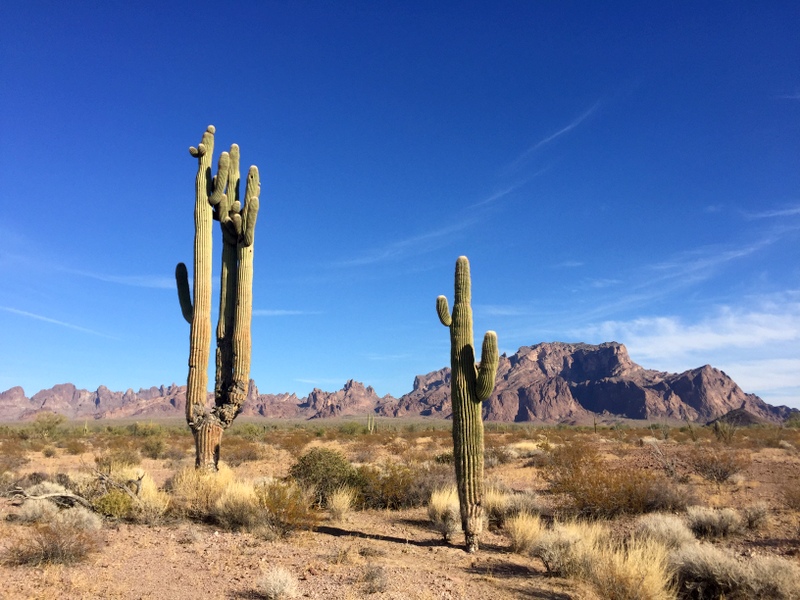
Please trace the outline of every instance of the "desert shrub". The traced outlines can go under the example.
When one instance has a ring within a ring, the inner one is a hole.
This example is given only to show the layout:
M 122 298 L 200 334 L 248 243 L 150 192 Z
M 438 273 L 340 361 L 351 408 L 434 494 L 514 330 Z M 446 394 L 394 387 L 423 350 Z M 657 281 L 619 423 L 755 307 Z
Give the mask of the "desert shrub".
M 746 469 L 750 463 L 750 458 L 747 452 L 709 446 L 697 446 L 689 456 L 692 466 L 697 473 L 709 481 L 719 484 L 726 482 L 734 475 Z
M 737 511 L 731 508 L 716 509 L 700 506 L 692 506 L 687 509 L 687 520 L 689 528 L 698 536 L 708 538 L 724 537 L 739 532 L 743 526 L 742 519 Z
M 48 445 L 49 446 L 45 446 L 42 450 L 42 455 L 46 458 L 52 458 L 56 456 L 57 455 L 57 451 L 55 447 Z
M 364 465 L 357 470 L 357 484 L 360 494 L 360 501 L 366 508 L 378 508 L 399 509 L 425 505 L 435 489 L 445 487 L 454 483 L 454 474 L 451 467 L 437 464 L 416 464 L 410 465 L 401 463 L 387 462 L 380 466 Z
M 388 577 L 383 567 L 378 565 L 367 565 L 364 572 L 362 579 L 365 585 L 364 588 L 364 593 L 369 594 L 380 593 L 386 591 L 388 584 Z
M 577 576 L 585 572 L 586 548 L 599 547 L 607 547 L 610 543 L 610 535 L 605 527 L 597 523 L 591 523 L 571 521 L 563 523 L 555 523 L 552 529 L 543 530 L 535 540 L 530 550 L 532 556 L 540 558 L 549 574 L 567 577 Z
M 434 529 L 442 534 L 444 541 L 449 541 L 455 533 L 461 530 L 461 522 L 459 502 L 456 487 L 454 486 L 446 487 L 432 491 L 428 505 L 428 515 Z
M 767 524 L 769 516 L 769 510 L 767 504 L 763 502 L 759 502 L 755 504 L 746 506 L 741 509 L 741 515 L 743 519 L 745 527 L 750 530 L 759 530 Z
M 713 425 L 713 432 L 718 441 L 730 445 L 732 442 L 735 435 L 738 430 L 738 426 L 732 422 L 716 420 Z
M 170 479 L 165 487 L 172 492 L 172 502 L 169 510 L 175 515 L 198 519 L 204 519 L 210 517 L 214 505 L 222 494 L 226 486 L 234 479 L 233 472 L 222 464 L 218 472 L 208 472 L 190 467 L 183 468 Z
M 141 443 L 141 452 L 145 457 L 156 460 L 157 459 L 163 458 L 167 448 L 167 444 L 162 438 L 155 436 L 149 436 Z
M 152 423 L 141 423 L 137 422 L 127 426 L 127 433 L 135 437 L 154 437 L 163 435 L 164 431 L 160 425 Z
M 232 466 L 237 466 L 247 462 L 252 462 L 262 460 L 265 456 L 265 448 L 263 444 L 246 439 L 242 437 L 229 437 L 225 444 L 224 461 Z
M 99 547 L 99 539 L 95 532 L 84 529 L 78 529 L 59 523 L 53 523 L 38 526 L 23 533 L 22 537 L 11 541 L 4 554 L 3 559 L 6 564 L 13 565 L 39 566 L 47 564 L 63 564 L 67 565 L 80 562 Z
M 102 527 L 103 521 L 101 517 L 94 512 L 80 505 L 73 506 L 75 507 L 59 511 L 57 521 L 66 527 L 77 530 L 90 531 L 99 531 Z
M 661 477 L 639 469 L 624 467 L 610 470 L 594 448 L 578 443 L 573 443 L 557 448 L 552 454 L 551 468 L 545 472 L 552 492 L 566 495 L 568 499 L 568 507 L 584 515 L 596 517 L 610 517 L 620 514 L 638 514 L 658 510 L 675 510 L 683 502 L 682 495 L 675 493 L 674 486 Z
M 679 548 L 686 544 L 695 542 L 696 540 L 692 532 L 681 518 L 671 514 L 653 513 L 639 516 L 634 523 L 633 536 L 637 539 L 644 541 L 651 540 L 660 544 L 668 549 L 674 549 Z
M 315 498 L 315 494 L 304 489 L 294 481 L 268 481 L 256 486 L 255 491 L 259 506 L 267 512 L 265 516 L 269 529 L 280 535 L 285 535 L 296 529 L 312 529 L 318 521 L 318 516 L 312 508 Z
M 108 473 L 112 473 L 119 470 L 139 465 L 142 459 L 138 449 L 127 447 L 119 447 L 95 456 L 94 460 L 98 470 Z
M 351 509 L 356 497 L 356 491 L 352 488 L 347 486 L 343 486 L 333 491 L 329 496 L 327 502 L 327 507 L 330 512 L 331 518 L 335 521 L 341 521 L 344 517 Z
M 454 463 L 454 454 L 452 450 L 449 450 L 438 454 L 434 457 L 434 461 L 438 464 L 442 464 L 449 465 Z
M 238 481 L 231 481 L 226 485 L 221 494 L 212 507 L 211 516 L 218 524 L 227 529 L 236 530 L 253 530 L 265 523 L 267 515 L 259 503 L 259 499 L 253 486 L 249 483 Z
M 512 551 L 519 553 L 527 553 L 531 551 L 535 544 L 544 533 L 544 527 L 540 519 L 537 515 L 533 515 L 526 513 L 520 513 L 510 518 L 506 521 L 504 530 L 510 539 Z
M 125 492 L 119 489 L 110 489 L 93 502 L 93 508 L 99 513 L 107 517 L 118 519 L 127 519 L 132 516 L 134 508 L 134 502 L 132 497 Z
M 74 438 L 70 438 L 64 442 L 63 447 L 67 454 L 74 455 L 79 455 L 84 453 L 88 451 L 89 447 L 83 440 L 78 439 Z
M 325 505 L 328 497 L 333 491 L 343 486 L 355 486 L 357 475 L 356 471 L 344 455 L 339 452 L 324 448 L 316 447 L 303 454 L 290 469 L 288 474 L 301 485 L 313 491 L 315 496 L 315 504 L 320 507 Z
M 633 538 L 622 544 L 613 544 L 609 547 L 585 546 L 583 550 L 586 554 L 582 562 L 585 572 L 581 575 L 595 590 L 601 598 L 609 600 L 672 600 L 676 597 L 672 576 L 672 570 L 667 549 L 663 546 L 651 540 L 646 541 Z
M 785 482 L 780 489 L 780 495 L 785 505 L 792 510 L 800 511 L 800 478 L 795 478 Z
M 54 503 L 46 499 L 29 499 L 24 502 L 20 508 L 18 515 L 19 520 L 26 523 L 50 523 L 56 520 L 59 510 L 58 506 Z
M 139 484 L 139 489 L 137 495 L 137 500 L 134 504 L 132 515 L 132 519 L 137 522 L 152 525 L 160 522 L 169 509 L 170 503 L 170 498 L 168 494 L 158 488 L 151 476 L 146 473 L 139 478 L 137 477 Z
M 768 598 L 772 600 L 788 600 L 800 597 L 800 567 L 787 560 L 776 557 L 757 556 L 749 557 L 747 562 L 739 560 L 729 551 L 705 543 L 685 546 L 673 553 L 671 557 L 677 583 L 683 597 L 699 600 L 709 598 L 725 598 L 729 600 L 742 600 L 754 598 Z
M 18 471 L 23 466 L 29 462 L 24 448 L 20 445 L 11 441 L 4 441 L 0 449 L 0 473 L 10 472 L 11 473 Z
M 51 439 L 55 437 L 60 433 L 62 425 L 67 421 L 66 417 L 59 414 L 46 412 L 38 414 L 33 422 L 30 426 L 30 431 L 34 437 L 45 439 Z
M 267 600 L 282 600 L 290 598 L 295 598 L 299 596 L 299 586 L 297 578 L 289 571 L 282 567 L 273 567 L 261 577 L 258 583 L 258 592 Z

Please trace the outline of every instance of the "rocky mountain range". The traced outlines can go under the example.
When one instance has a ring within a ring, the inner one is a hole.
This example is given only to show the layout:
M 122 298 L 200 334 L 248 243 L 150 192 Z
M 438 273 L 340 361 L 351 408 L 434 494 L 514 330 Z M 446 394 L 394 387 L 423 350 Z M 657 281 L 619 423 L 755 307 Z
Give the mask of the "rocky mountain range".
M 553 342 L 521 347 L 514 355 L 500 357 L 494 394 L 484 403 L 484 418 L 489 421 L 517 422 L 576 423 L 589 421 L 597 415 L 638 419 L 677 419 L 705 423 L 734 410 L 742 410 L 762 420 L 780 422 L 792 412 L 788 407 L 773 407 L 754 395 L 746 393 L 725 373 L 708 365 L 677 374 L 645 369 L 632 361 L 624 345 L 614 342 L 596 345 Z M 451 413 L 449 382 L 451 369 L 445 368 L 415 378 L 412 391 L 397 399 L 388 395 L 380 398 L 373 388 L 350 379 L 341 390 L 330 393 L 316 388 L 304 399 L 293 394 L 260 394 L 253 381 L 242 414 L 248 416 L 309 419 L 374 414 L 387 417 L 420 416 L 448 418 Z M 174 385 L 116 392 L 102 386 L 95 391 L 79 389 L 67 382 L 42 391 L 29 398 L 19 386 L 0 393 L 0 421 L 27 420 L 42 412 L 55 412 L 73 419 L 147 418 L 184 415 L 186 387 Z

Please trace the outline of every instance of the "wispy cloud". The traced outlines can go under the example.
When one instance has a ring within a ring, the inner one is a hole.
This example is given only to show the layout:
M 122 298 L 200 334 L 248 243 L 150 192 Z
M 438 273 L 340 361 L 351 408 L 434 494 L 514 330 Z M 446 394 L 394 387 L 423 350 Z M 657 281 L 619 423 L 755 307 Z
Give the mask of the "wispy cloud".
M 568 268 L 576 268 L 584 266 L 584 263 L 580 261 L 571 260 L 567 260 L 562 262 L 551 265 L 551 268 L 557 269 Z
M 800 100 L 800 92 L 796 92 L 792 94 L 784 94 L 776 96 L 777 99 Z
M 20 316 L 56 325 L 89 334 L 111 339 L 117 339 L 112 336 L 90 329 L 41 315 L 5 306 L 0 306 L 0 310 Z
M 755 212 L 748 212 L 744 213 L 746 218 L 753 219 L 764 219 L 800 215 L 800 206 L 795 206 L 782 209 L 778 209 Z
M 427 232 L 423 234 L 393 242 L 381 248 L 374 249 L 362 256 L 334 263 L 338 267 L 353 267 L 371 265 L 391 261 L 397 261 L 412 256 L 416 256 L 436 250 L 453 238 L 458 233 L 473 225 L 477 219 L 470 218 L 450 226 Z
M 474 307 L 476 312 L 483 316 L 511 317 L 512 316 L 524 316 L 532 314 L 530 307 L 511 305 L 483 305 L 479 304 Z
M 591 107 L 565 126 L 535 143 L 528 148 L 507 166 L 506 171 L 513 171 L 519 168 L 530 156 L 543 147 L 575 129 L 593 114 L 594 114 L 601 104 L 600 99 L 591 106 Z
M 63 268 L 61 271 L 101 281 L 135 287 L 162 289 L 175 289 L 176 284 L 174 277 L 169 277 L 146 275 L 113 275 Z
M 523 184 L 517 184 L 505 188 L 476 203 L 472 204 L 469 208 L 474 208 L 482 206 L 493 203 L 518 189 Z
M 287 316 L 316 315 L 323 314 L 319 311 L 294 310 L 286 309 L 254 309 L 252 312 L 253 316 L 276 317 Z
M 310 385 L 336 385 L 340 386 L 344 384 L 347 380 L 347 378 L 295 378 L 294 381 L 305 384 Z

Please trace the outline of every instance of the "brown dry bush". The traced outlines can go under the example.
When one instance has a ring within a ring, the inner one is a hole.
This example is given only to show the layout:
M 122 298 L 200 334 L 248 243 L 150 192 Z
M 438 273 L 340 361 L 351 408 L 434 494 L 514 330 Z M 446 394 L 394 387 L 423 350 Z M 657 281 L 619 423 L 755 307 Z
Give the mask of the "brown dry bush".
M 800 511 L 800 478 L 796 478 L 786 481 L 781 487 L 780 494 L 785 505 L 792 510 L 796 511 Z
M 3 560 L 8 565 L 40 566 L 46 564 L 74 564 L 82 561 L 91 553 L 99 549 L 100 540 L 96 532 L 59 523 L 52 523 L 37 526 L 30 530 L 24 532 L 22 536 L 12 541 L 4 553 Z
M 738 451 L 725 448 L 704 445 L 695 447 L 691 452 L 689 458 L 695 471 L 704 478 L 714 483 L 720 484 L 726 482 L 734 475 L 744 470 L 750 465 L 751 460 L 748 451 Z
M 575 442 L 553 450 L 550 468 L 545 471 L 552 492 L 565 495 L 568 501 L 565 507 L 584 515 L 595 517 L 610 517 L 620 514 L 637 514 L 661 510 L 674 510 L 683 508 L 685 500 L 674 484 L 661 477 L 646 471 L 629 467 L 610 469 L 593 447 Z
M 387 462 L 379 466 L 361 466 L 357 471 L 357 487 L 360 493 L 361 504 L 367 508 L 401 509 L 426 505 L 434 490 L 454 484 L 455 477 L 452 467 L 433 463 L 423 464 L 408 464 Z
M 271 481 L 255 486 L 255 492 L 259 506 L 266 511 L 265 515 L 269 529 L 280 535 L 286 535 L 294 530 L 303 529 L 312 529 L 319 521 L 319 515 L 313 510 L 314 494 L 294 482 Z

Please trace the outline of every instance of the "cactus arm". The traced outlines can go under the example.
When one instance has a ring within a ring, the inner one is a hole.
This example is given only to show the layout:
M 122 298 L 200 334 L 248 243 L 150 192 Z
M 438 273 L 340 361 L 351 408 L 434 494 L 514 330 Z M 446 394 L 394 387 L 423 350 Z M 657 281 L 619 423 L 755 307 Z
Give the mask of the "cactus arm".
M 254 231 L 260 202 L 259 198 L 260 192 L 260 182 L 259 173 L 257 167 L 251 166 L 248 173 L 248 177 L 245 194 L 246 202 L 245 208 L 242 212 L 242 218 L 241 231 L 242 239 L 239 241 L 245 246 L 252 246 L 254 239 Z
M 183 263 L 179 263 L 176 267 L 175 274 L 180 306 L 184 319 L 190 324 L 192 323 L 194 311 L 191 299 L 188 277 L 187 266 Z
M 220 200 L 216 208 L 221 227 L 223 242 L 220 278 L 220 296 L 219 313 L 216 336 L 217 340 L 215 390 L 215 406 L 224 406 L 228 401 L 228 393 L 232 380 L 232 364 L 233 360 L 232 335 L 234 325 L 237 284 L 237 255 L 236 244 L 237 236 L 233 230 L 230 212 L 238 202 L 239 170 L 239 147 L 234 143 L 229 153 L 224 153 L 220 158 L 215 190 L 215 194 L 219 194 Z M 227 191 L 218 187 L 221 181 L 227 182 Z M 224 177 L 220 170 L 225 169 Z
M 188 366 L 186 417 L 190 427 L 204 415 L 208 382 L 207 369 L 210 352 L 211 334 L 211 290 L 212 208 L 208 201 L 211 190 L 211 164 L 213 153 L 215 128 L 209 125 L 197 148 L 190 148 L 190 153 L 198 159 L 198 168 L 195 185 L 195 204 L 194 219 L 195 227 L 193 289 L 194 293 L 193 315 L 190 331 L 190 352 Z
M 437 313 L 440 321 L 444 326 L 449 327 L 452 323 L 452 319 L 449 310 L 448 302 L 446 297 L 442 295 L 437 297 L 436 305 Z
M 497 334 L 493 331 L 489 331 L 485 334 L 482 346 L 481 360 L 477 375 L 475 392 L 477 401 L 482 402 L 489 398 L 494 388 L 497 369 L 499 359 L 497 341 Z

